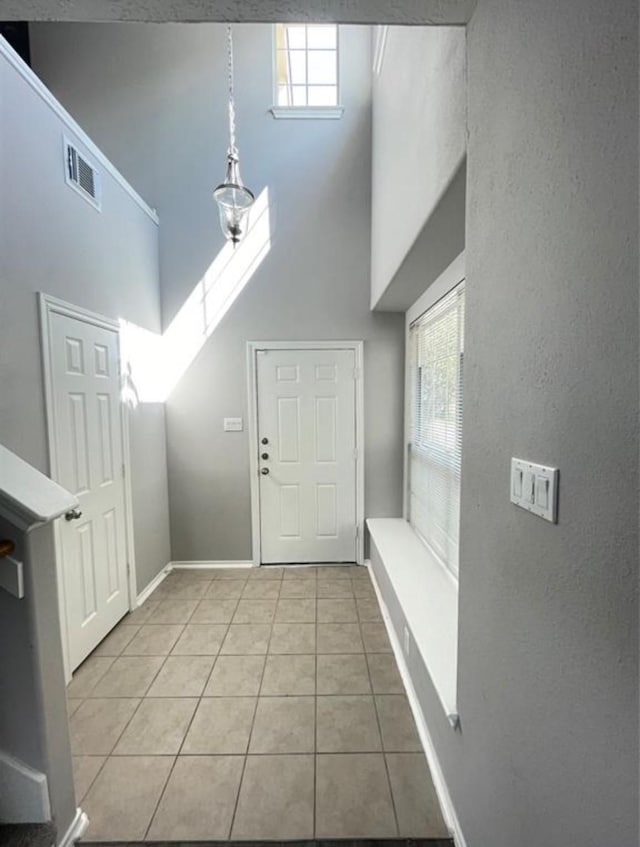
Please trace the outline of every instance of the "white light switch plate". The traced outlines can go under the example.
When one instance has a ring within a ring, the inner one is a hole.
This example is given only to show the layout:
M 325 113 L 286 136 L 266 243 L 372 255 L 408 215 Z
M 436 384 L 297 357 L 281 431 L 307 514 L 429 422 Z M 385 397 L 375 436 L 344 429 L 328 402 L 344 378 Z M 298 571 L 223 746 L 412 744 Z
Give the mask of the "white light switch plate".
M 240 417 L 231 417 L 223 419 L 223 425 L 224 431 L 229 432 L 239 432 L 243 431 L 243 419 Z
M 510 499 L 512 503 L 550 522 L 557 522 L 557 507 L 559 470 L 555 468 L 540 465 L 516 458 L 511 458 Z

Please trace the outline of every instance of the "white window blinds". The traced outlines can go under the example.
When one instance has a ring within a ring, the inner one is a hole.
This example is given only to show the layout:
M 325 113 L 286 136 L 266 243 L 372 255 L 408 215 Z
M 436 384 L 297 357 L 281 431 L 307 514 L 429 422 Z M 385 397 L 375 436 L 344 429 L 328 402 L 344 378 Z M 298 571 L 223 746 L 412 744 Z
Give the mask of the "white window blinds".
M 460 502 L 461 432 L 463 407 L 462 389 L 464 309 L 464 282 L 460 284 L 411 324 L 409 332 L 410 356 L 410 434 L 408 472 L 408 520 L 430 548 L 453 573 L 457 575 Z

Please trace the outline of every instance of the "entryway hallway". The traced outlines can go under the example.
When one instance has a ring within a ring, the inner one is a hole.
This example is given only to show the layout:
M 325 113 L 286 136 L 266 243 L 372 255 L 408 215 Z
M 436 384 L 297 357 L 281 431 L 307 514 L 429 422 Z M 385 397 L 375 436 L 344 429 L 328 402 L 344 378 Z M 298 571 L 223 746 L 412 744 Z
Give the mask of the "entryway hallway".
M 451 844 L 367 569 L 353 566 L 173 571 L 144 605 L 122 621 L 76 672 L 68 689 L 70 721 L 77 800 L 91 820 L 83 841 L 270 840 L 349 838 L 427 838 L 430 844 Z

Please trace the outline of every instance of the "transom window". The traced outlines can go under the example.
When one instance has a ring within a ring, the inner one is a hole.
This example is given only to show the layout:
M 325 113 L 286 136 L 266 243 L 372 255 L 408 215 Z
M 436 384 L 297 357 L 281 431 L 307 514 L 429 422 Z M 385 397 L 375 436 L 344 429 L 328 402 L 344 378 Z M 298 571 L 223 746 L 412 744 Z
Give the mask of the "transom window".
M 408 519 L 414 529 L 432 551 L 455 576 L 458 571 L 458 545 L 460 514 L 461 437 L 463 406 L 462 388 L 464 321 L 464 283 L 460 283 L 451 291 L 412 323 L 409 329 L 410 404 L 409 413 L 410 434 L 408 464 Z
M 339 95 L 338 76 L 338 27 L 334 24 L 276 24 L 274 28 L 275 50 L 275 106 L 282 109 L 317 109 L 337 107 Z

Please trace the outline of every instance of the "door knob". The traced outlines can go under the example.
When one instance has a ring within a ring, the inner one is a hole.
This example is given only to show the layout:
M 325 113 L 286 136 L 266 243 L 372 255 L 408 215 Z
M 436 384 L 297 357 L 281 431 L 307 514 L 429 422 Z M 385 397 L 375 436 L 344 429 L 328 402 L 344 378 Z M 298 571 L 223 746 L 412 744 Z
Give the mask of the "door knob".
M 266 445 L 269 443 L 268 438 L 264 437 L 261 439 L 261 443 L 264 445 Z
M 266 460 L 269 458 L 269 454 L 265 452 L 261 454 L 261 458 L 262 460 Z
M 79 519 L 82 515 L 82 511 L 79 509 L 73 509 L 65 513 L 65 520 L 69 522 L 73 520 Z
M 268 475 L 269 473 L 269 469 L 267 468 L 262 468 L 260 472 L 263 475 Z

